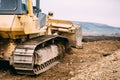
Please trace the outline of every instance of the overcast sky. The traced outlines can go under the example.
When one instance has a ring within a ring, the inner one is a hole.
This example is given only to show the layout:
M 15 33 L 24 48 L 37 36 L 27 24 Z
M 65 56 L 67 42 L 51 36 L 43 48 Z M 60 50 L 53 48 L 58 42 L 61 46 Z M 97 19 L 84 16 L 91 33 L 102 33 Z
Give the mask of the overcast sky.
M 54 17 L 58 19 L 72 20 L 86 22 L 94 22 L 106 24 L 113 26 L 120 27 L 120 0 L 41 0 L 41 4 L 42 12 L 47 13 L 50 11 L 52 11 L 54 13 Z

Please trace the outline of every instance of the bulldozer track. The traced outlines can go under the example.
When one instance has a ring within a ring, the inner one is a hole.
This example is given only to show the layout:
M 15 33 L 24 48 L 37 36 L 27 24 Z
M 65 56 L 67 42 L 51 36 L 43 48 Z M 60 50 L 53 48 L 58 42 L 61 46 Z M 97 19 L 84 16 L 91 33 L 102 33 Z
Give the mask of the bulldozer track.
M 35 74 L 38 74 L 43 72 L 49 69 L 53 66 L 57 64 L 58 63 L 60 62 L 56 61 L 59 59 L 56 57 L 48 61 L 43 64 L 40 64 L 42 65 L 35 67 L 37 68 L 33 70 Z
M 57 56 L 51 59 L 46 62 L 39 65 L 35 65 L 35 54 L 36 50 L 38 50 L 45 47 L 46 46 L 56 43 L 60 43 L 57 41 L 61 41 L 60 39 L 62 39 L 62 41 L 68 41 L 66 39 L 62 37 L 56 36 L 50 35 L 52 36 L 48 35 L 50 36 L 43 36 L 30 40 L 18 45 L 13 53 L 12 57 L 10 61 L 18 74 L 22 74 L 33 75 L 37 75 L 49 69 L 53 66 L 59 62 L 59 56 Z

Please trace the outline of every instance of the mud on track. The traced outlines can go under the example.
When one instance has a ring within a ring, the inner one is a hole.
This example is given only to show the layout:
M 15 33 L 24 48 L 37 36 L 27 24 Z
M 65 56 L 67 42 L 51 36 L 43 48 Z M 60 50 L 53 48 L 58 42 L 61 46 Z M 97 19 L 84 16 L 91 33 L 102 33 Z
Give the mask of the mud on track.
M 33 76 L 21 75 L 14 74 L 14 72 L 10 66 L 9 67 L 8 63 L 2 62 L 0 62 L 0 80 L 86 80 L 84 79 L 89 80 L 87 79 L 92 80 L 92 79 L 99 80 L 120 80 L 120 45 L 120 41 L 106 40 L 102 40 L 104 41 L 85 42 L 83 44 L 84 49 L 78 49 L 72 48 L 72 54 L 68 53 L 68 55 L 67 53 L 63 60 L 59 61 L 61 62 L 49 70 L 37 76 Z

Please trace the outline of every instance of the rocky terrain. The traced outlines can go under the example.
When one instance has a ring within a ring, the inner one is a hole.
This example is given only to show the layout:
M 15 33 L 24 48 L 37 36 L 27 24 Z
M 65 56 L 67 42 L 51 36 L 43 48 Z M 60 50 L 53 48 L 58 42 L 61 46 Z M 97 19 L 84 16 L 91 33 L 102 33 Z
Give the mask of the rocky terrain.
M 13 69 L 6 63 L 4 62 L 0 62 L 0 80 L 120 80 L 120 41 L 106 40 L 102 40 L 104 41 L 85 42 L 83 44 L 83 49 L 78 49 L 72 48 L 72 49 L 71 53 L 66 53 L 66 55 L 57 65 L 53 67 L 49 70 L 37 76 L 33 76 L 21 75 L 15 74 Z

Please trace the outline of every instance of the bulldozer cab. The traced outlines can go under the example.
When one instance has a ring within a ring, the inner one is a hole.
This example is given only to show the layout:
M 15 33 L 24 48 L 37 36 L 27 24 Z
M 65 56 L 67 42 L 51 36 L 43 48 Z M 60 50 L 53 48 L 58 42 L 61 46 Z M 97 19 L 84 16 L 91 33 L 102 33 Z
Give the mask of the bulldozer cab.
M 40 27 L 41 27 L 45 26 L 46 22 L 45 24 L 46 19 L 46 15 L 43 13 L 41 13 L 40 4 L 40 0 L 0 0 L 0 15 L 20 15 L 29 14 L 29 16 L 34 16 L 38 17 L 39 21 L 41 25 Z
M 38 0 L 0 0 L 0 14 L 5 14 L 3 15 L 7 14 L 5 15 L 17 14 L 15 15 L 19 14 L 17 15 L 24 14 L 28 14 L 28 12 L 30 12 L 34 13 L 34 15 L 38 16 L 38 15 L 41 11 L 39 5 L 40 1 Z M 29 11 L 31 6 L 33 8 L 31 9 L 33 10 Z M 31 4 L 33 5 L 28 5 Z
M 28 8 L 27 4 L 27 0 L 0 0 L 0 14 L 4 14 L 5 15 L 6 14 L 7 15 L 11 14 L 9 15 L 14 14 L 27 14 L 28 10 L 27 8 Z

